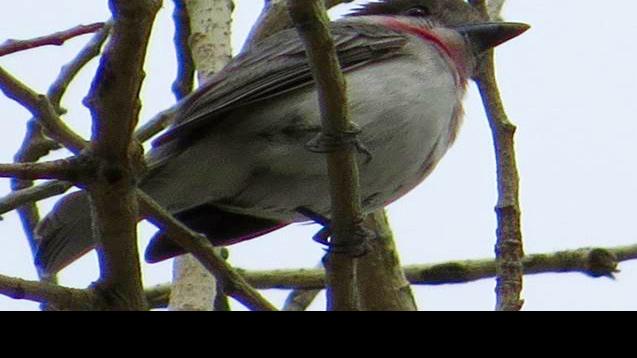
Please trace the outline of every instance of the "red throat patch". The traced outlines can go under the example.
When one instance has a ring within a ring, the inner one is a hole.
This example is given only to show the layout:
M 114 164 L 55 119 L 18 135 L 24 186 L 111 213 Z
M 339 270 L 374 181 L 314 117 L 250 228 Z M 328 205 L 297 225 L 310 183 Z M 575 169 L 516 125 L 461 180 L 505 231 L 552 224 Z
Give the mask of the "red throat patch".
M 451 61 L 456 66 L 452 66 L 455 70 L 457 85 L 464 86 L 469 76 L 465 61 L 462 60 L 463 54 L 457 49 L 447 45 L 439 36 L 429 29 L 410 24 L 392 17 L 383 18 L 383 25 L 395 30 L 412 34 L 417 36 L 423 40 L 432 43 L 435 47 L 439 49 L 441 53 Z

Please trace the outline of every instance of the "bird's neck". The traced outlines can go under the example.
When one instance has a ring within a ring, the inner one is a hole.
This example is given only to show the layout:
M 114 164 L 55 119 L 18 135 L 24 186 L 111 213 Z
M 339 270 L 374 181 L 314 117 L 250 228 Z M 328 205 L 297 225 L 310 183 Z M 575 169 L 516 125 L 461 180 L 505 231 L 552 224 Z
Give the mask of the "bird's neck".
M 451 30 L 442 28 L 432 28 L 391 16 L 379 16 L 378 21 L 383 25 L 393 30 L 411 34 L 436 47 L 447 60 L 451 62 L 452 66 L 456 73 L 457 84 L 464 87 L 471 73 L 471 65 L 468 60 L 466 54 L 464 41 L 460 35 L 455 33 Z

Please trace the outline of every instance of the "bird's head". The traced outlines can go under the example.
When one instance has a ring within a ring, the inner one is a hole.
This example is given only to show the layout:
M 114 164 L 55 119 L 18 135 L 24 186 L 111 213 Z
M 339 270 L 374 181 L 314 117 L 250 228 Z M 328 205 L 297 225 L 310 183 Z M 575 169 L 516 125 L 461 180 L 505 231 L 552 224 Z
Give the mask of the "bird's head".
M 473 75 L 478 58 L 482 53 L 511 39 L 518 36 L 529 29 L 528 25 L 522 23 L 489 21 L 473 6 L 462 0 L 382 0 L 364 4 L 347 15 L 351 20 L 363 19 L 382 24 L 393 29 L 409 33 L 436 44 L 449 55 L 466 77 Z

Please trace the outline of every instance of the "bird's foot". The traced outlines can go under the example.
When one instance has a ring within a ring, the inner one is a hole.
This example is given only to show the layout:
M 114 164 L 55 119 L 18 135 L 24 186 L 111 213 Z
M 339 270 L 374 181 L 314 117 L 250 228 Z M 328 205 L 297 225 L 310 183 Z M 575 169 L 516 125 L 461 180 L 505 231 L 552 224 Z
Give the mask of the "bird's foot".
M 365 155 L 365 164 L 369 163 L 372 159 L 372 154 L 359 139 L 358 136 L 361 132 L 360 128 L 353 123 L 352 126 L 349 130 L 334 134 L 328 134 L 321 132 L 315 137 L 306 143 L 306 148 L 311 151 L 317 153 L 326 153 L 333 152 L 338 149 L 348 145 L 353 145 L 359 153 Z
M 326 246 L 327 253 L 344 254 L 356 258 L 364 256 L 368 251 L 368 240 L 374 236 L 374 232 L 364 227 L 361 221 L 355 224 L 355 231 L 353 237 L 345 243 L 334 244 L 330 239 L 332 234 L 331 221 L 330 219 L 305 207 L 300 207 L 295 210 L 307 218 L 323 226 L 312 238 L 315 241 Z

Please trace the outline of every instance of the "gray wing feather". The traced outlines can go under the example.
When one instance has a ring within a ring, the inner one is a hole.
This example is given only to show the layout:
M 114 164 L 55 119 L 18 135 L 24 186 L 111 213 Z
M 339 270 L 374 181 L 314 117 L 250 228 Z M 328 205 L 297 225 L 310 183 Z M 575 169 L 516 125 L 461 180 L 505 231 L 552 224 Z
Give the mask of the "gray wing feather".
M 194 130 L 218 121 L 219 115 L 242 106 L 274 97 L 313 83 L 312 74 L 302 45 L 295 30 L 289 29 L 269 37 L 248 52 L 238 56 L 229 64 L 184 101 L 180 106 L 180 115 L 174 126 L 152 143 L 156 147 L 188 134 Z M 375 25 L 333 23 L 331 31 L 334 38 L 340 63 L 343 71 L 349 71 L 367 63 L 401 55 L 400 49 L 404 46 L 407 40 L 406 35 Z

